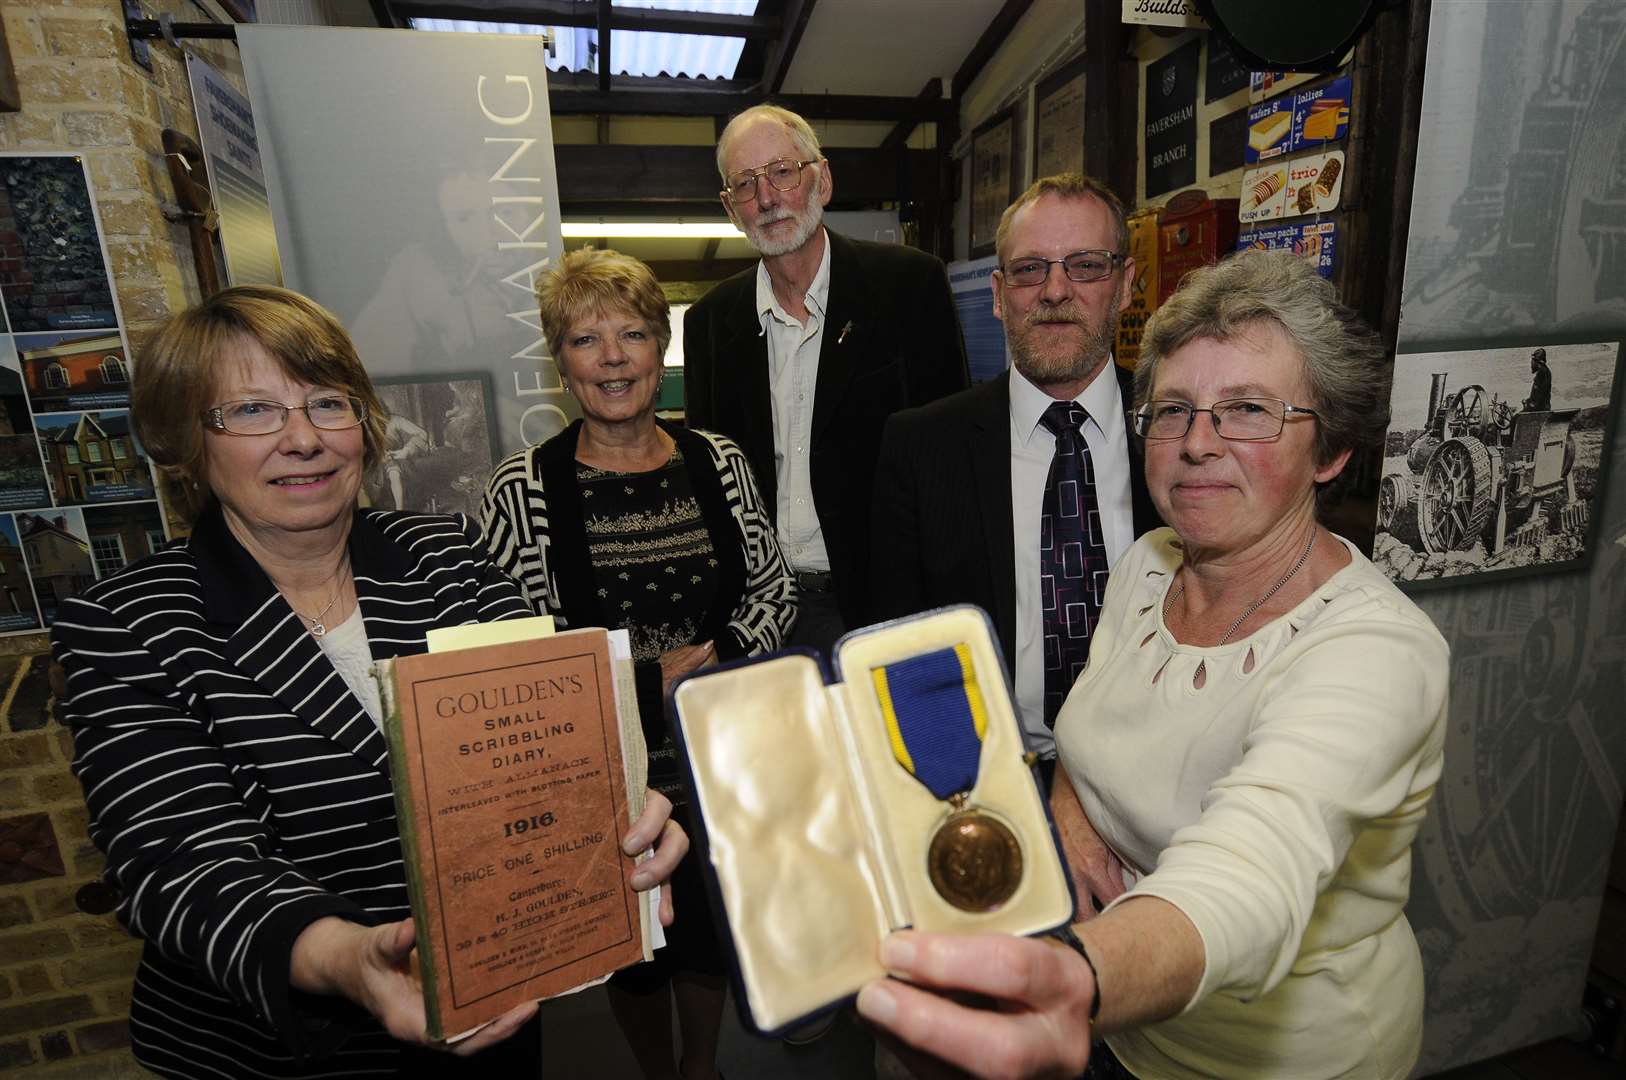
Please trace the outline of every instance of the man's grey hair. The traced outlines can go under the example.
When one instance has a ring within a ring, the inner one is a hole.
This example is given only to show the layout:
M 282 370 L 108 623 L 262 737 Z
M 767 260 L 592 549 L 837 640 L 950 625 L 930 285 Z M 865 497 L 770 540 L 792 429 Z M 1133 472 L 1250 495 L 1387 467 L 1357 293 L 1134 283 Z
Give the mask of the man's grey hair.
M 768 119 L 781 125 L 788 135 L 799 158 L 806 160 L 822 160 L 823 156 L 819 141 L 811 125 L 801 116 L 785 108 L 769 104 L 762 104 L 747 109 L 733 117 L 723 130 L 717 144 L 716 159 L 720 177 L 726 182 L 728 176 L 727 163 L 727 150 L 733 138 L 750 123 L 760 119 Z
M 1316 463 L 1325 465 L 1346 449 L 1375 445 L 1386 433 L 1392 372 L 1381 337 L 1337 297 L 1334 287 L 1305 260 L 1287 251 L 1249 250 L 1187 274 L 1174 294 L 1157 309 L 1144 329 L 1134 382 L 1137 407 L 1149 398 L 1161 360 L 1194 340 L 1230 341 L 1261 324 L 1272 324 L 1284 334 L 1302 360 L 1312 401 L 1290 403 L 1315 409 L 1317 416 Z

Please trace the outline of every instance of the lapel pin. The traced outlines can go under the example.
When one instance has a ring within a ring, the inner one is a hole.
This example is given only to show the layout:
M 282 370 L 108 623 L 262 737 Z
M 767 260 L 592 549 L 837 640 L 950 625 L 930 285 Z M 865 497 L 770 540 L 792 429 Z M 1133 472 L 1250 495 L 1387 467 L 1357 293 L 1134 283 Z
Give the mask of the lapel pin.
M 838 335 L 837 342 L 838 346 L 844 343 L 845 339 L 854 328 L 854 324 L 850 319 L 842 328 Z

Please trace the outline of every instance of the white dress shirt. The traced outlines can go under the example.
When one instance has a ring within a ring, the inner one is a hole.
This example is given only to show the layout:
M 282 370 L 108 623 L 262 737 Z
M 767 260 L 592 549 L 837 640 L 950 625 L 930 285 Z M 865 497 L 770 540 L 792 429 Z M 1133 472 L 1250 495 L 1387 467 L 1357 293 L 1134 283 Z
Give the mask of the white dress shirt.
M 1053 735 L 1043 721 L 1044 680 L 1039 541 L 1043 496 L 1055 449 L 1055 438 L 1039 421 L 1054 399 L 1042 392 L 1013 367 L 1010 372 L 1011 474 L 1015 580 L 1016 654 L 1013 658 L 1017 706 L 1030 749 L 1050 757 L 1055 751 Z M 1090 414 L 1082 429 L 1091 457 L 1109 567 L 1116 564 L 1134 540 L 1125 406 L 1110 359 L 1075 401 Z
M 776 483 L 777 533 L 782 552 L 795 570 L 829 571 L 829 561 L 811 490 L 809 464 L 816 379 L 824 332 L 830 280 L 830 243 L 825 236 L 822 261 L 803 300 L 809 314 L 805 325 L 786 312 L 776 298 L 765 265 L 759 260 L 755 300 L 769 358 Z

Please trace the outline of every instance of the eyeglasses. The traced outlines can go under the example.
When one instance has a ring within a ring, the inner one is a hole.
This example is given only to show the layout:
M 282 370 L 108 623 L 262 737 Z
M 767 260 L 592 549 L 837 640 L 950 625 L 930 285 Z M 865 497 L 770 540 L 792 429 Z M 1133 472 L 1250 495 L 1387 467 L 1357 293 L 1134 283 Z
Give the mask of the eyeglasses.
M 1223 438 L 1232 441 L 1255 441 L 1272 439 L 1281 434 L 1289 414 L 1317 417 L 1313 410 L 1294 406 L 1275 398 L 1238 398 L 1218 401 L 1205 410 L 1185 402 L 1169 400 L 1152 400 L 1143 405 L 1134 412 L 1134 429 L 1136 434 L 1148 440 L 1174 440 L 1186 437 L 1198 413 L 1209 413 L 1216 432 Z
M 285 427 L 291 410 L 303 409 L 313 427 L 325 430 L 342 430 L 358 427 L 368 415 L 364 404 L 358 397 L 339 395 L 320 395 L 301 405 L 289 405 L 278 402 L 253 399 L 229 401 L 210 408 L 203 416 L 205 427 L 232 435 L 249 436 L 277 433 Z
M 801 182 L 803 168 L 810 164 L 816 164 L 820 159 L 799 160 L 777 159 L 757 168 L 741 170 L 726 177 L 727 186 L 720 194 L 734 204 L 743 204 L 756 197 L 758 177 L 765 178 L 776 191 L 788 191 L 798 187 Z
M 1050 265 L 1060 264 L 1069 280 L 1082 283 L 1100 280 L 1108 276 L 1125 261 L 1126 256 L 1101 249 L 1089 249 L 1072 253 L 1061 259 L 1047 259 L 1036 257 L 1017 258 L 1000 267 L 1005 285 L 1016 287 L 1027 287 L 1041 284 L 1048 278 Z

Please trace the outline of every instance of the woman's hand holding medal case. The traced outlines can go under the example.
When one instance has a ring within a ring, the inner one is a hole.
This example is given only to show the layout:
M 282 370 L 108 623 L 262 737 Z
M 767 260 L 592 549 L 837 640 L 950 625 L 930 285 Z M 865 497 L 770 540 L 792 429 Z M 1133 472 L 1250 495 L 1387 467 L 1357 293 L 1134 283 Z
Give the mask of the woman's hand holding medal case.
M 807 652 L 782 653 L 694 675 L 675 687 L 670 710 L 690 767 L 700 853 L 730 933 L 741 1014 L 751 1028 L 772 1035 L 842 1003 L 882 972 L 877 947 L 887 932 L 904 927 L 942 931 L 1040 933 L 1070 921 L 1075 904 L 1043 800 L 1025 759 L 1020 729 L 986 614 L 963 605 L 852 632 L 838 643 L 833 664 L 841 680 L 828 685 L 817 659 Z

